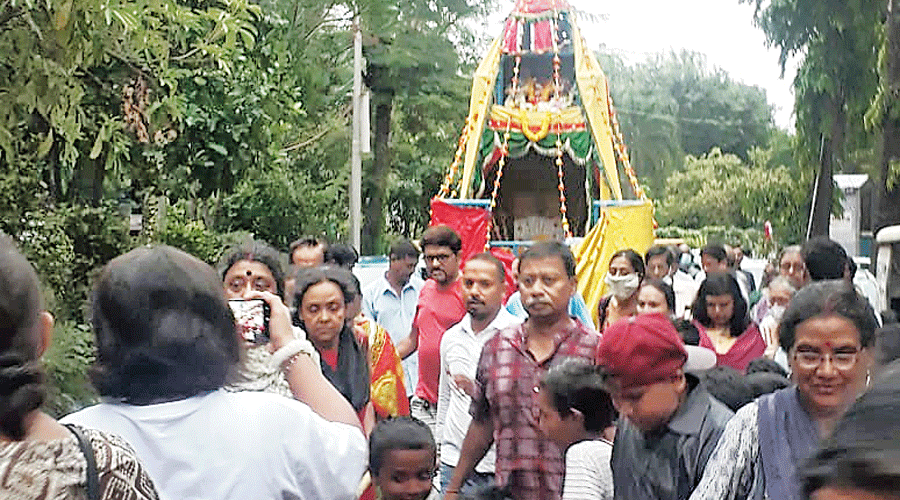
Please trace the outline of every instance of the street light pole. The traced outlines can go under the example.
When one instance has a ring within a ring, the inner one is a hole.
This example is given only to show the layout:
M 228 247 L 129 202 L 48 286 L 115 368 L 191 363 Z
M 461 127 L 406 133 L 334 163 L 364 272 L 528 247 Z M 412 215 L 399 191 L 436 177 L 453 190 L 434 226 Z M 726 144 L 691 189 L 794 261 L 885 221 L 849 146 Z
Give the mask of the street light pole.
M 351 226 L 351 241 L 354 248 L 361 251 L 361 165 L 361 135 L 362 65 L 362 40 L 358 16 L 354 24 L 354 66 L 352 100 L 351 164 L 350 189 L 350 202 L 349 207 Z

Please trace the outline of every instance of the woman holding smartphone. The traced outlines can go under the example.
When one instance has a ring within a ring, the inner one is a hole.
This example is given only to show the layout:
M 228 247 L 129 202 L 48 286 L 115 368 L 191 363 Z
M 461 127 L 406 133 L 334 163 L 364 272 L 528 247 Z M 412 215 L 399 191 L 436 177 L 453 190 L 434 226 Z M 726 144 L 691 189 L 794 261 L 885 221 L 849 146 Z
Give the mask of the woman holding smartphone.
M 257 307 L 251 309 L 249 301 L 263 302 L 257 295 L 262 292 L 275 295 L 284 303 L 284 275 L 277 251 L 263 242 L 255 241 L 233 249 L 226 254 L 220 266 L 224 291 L 233 310 L 239 306 L 245 306 L 243 310 L 263 313 L 262 309 Z M 238 368 L 238 376 L 227 385 L 226 390 L 239 391 L 265 391 L 289 397 L 294 397 L 282 370 L 272 362 L 272 355 L 265 339 L 255 341 L 240 335 L 241 320 L 239 311 L 234 311 L 238 324 L 238 331 L 239 344 L 244 352 L 244 357 Z M 293 336 L 298 339 L 305 339 L 305 333 L 298 328 L 292 328 Z M 259 323 L 265 323 L 267 318 L 252 318 Z

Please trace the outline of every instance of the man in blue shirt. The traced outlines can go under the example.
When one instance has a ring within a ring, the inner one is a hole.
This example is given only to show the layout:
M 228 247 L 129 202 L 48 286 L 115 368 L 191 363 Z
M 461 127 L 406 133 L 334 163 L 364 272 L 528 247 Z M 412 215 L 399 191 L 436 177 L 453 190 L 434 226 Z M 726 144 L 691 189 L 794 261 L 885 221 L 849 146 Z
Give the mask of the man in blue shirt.
M 389 248 L 389 267 L 385 274 L 367 286 L 363 291 L 363 313 L 386 329 L 395 345 L 402 339 L 409 335 L 416 310 L 419 293 L 425 281 L 413 274 L 419 255 L 418 249 L 408 240 L 399 240 Z M 418 356 L 408 356 L 403 363 L 407 396 L 412 395 L 417 383 L 418 367 Z

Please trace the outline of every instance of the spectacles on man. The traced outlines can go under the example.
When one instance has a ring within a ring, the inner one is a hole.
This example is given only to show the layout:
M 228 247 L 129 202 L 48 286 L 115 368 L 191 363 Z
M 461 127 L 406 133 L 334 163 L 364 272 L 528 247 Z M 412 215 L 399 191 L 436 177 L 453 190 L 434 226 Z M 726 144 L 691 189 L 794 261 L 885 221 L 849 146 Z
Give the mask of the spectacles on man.
M 821 366 L 827 357 L 835 369 L 840 370 L 849 370 L 853 368 L 857 362 L 859 351 L 855 349 L 851 350 L 827 353 L 823 353 L 817 350 L 811 349 L 799 349 L 794 352 L 794 360 L 798 368 L 809 370 L 814 370 Z
M 442 264 L 447 262 L 449 258 L 451 258 L 453 254 L 445 253 L 439 254 L 428 254 L 424 255 L 424 260 L 427 262 L 432 262 L 435 260 Z

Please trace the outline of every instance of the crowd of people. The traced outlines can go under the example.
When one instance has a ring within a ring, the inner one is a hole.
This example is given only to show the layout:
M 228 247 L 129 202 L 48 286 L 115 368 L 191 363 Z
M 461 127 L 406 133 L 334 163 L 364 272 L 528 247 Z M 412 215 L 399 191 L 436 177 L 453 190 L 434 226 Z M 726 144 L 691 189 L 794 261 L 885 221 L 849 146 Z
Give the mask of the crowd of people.
M 53 317 L 42 301 L 38 276 L 11 239 L 0 234 L 0 497 L 14 499 L 419 499 L 625 500 L 900 499 L 900 356 L 900 329 L 890 314 L 878 315 L 852 283 L 855 266 L 839 244 L 822 237 L 782 250 L 759 280 L 741 268 L 741 247 L 710 244 L 699 250 L 700 268 L 692 269 L 684 248 L 653 246 L 643 255 L 626 247 L 613 253 L 602 283 L 610 291 L 592 311 L 578 293 L 575 258 L 566 244 L 550 241 L 533 243 L 512 261 L 490 252 L 462 255 L 463 238 L 446 225 L 426 229 L 417 244 L 403 239 L 391 245 L 386 273 L 363 287 L 352 271 L 359 255 L 352 247 L 304 236 L 289 247 L 287 269 L 278 251 L 258 240 L 227 250 L 216 269 L 179 250 L 165 246 L 140 247 L 110 261 L 97 276 L 90 303 L 96 359 L 88 375 L 101 401 L 56 421 L 40 410 L 47 393 L 40 358 L 52 341 Z M 264 327 L 244 325 L 244 305 L 258 306 Z M 415 272 L 421 257 L 425 275 Z

